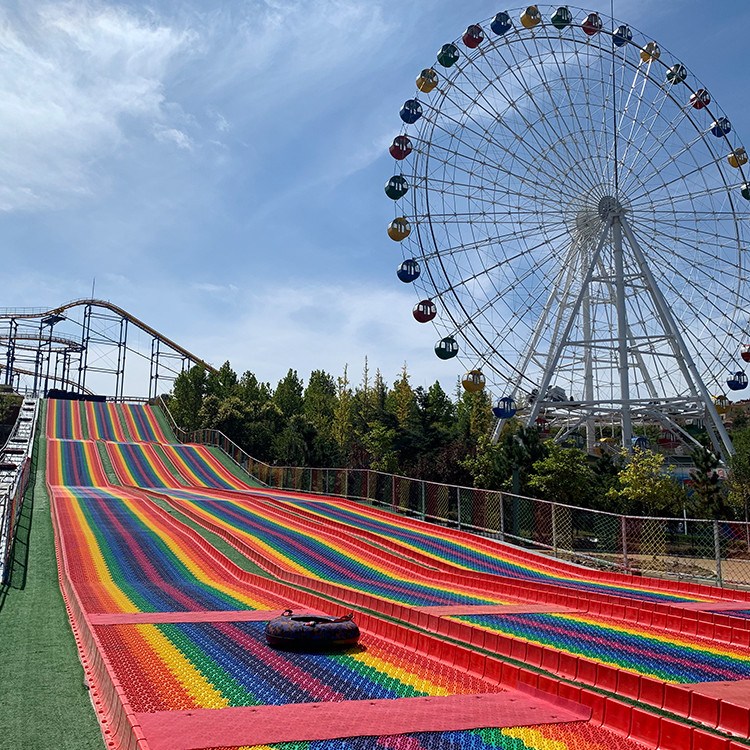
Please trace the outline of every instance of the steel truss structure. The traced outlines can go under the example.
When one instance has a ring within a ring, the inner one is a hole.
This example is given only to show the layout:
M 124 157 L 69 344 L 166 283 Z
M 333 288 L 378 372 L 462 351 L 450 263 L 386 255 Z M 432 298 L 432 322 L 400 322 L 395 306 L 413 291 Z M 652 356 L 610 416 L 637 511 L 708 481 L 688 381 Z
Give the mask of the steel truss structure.
M 26 308 L 0 309 L 0 351 L 4 350 L 4 356 L 0 355 L 0 376 L 4 384 L 35 395 L 41 395 L 54 388 L 88 394 L 96 392 L 116 399 L 135 394 L 142 396 L 147 390 L 149 398 L 154 398 L 184 370 L 194 365 L 200 365 L 210 372 L 215 372 L 215 368 L 123 309 L 105 300 L 79 298 L 53 309 Z

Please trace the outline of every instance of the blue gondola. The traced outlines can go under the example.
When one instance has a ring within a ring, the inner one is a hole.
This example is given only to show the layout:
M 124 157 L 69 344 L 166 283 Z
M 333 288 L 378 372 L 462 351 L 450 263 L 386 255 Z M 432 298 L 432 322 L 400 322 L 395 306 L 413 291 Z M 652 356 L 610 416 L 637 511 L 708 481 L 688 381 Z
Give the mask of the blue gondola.
M 748 380 L 747 377 L 743 371 L 738 371 L 726 381 L 729 388 L 734 391 L 742 390 L 746 388 L 748 384 Z
M 492 32 L 497 35 L 501 36 L 503 35 L 512 28 L 512 21 L 509 15 L 505 12 L 499 12 L 494 18 L 490 25 Z
M 400 116 L 403 122 L 407 124 L 413 124 L 422 116 L 423 112 L 421 105 L 416 99 L 410 99 L 405 102 L 400 112 Z
M 626 25 L 620 25 L 613 34 L 613 44 L 618 47 L 621 47 L 630 42 L 631 42 L 633 37 L 631 29 Z
M 722 137 L 728 134 L 731 130 L 731 124 L 729 120 L 725 117 L 721 117 L 716 120 L 712 125 L 711 129 L 711 133 L 716 137 Z
M 492 410 L 496 418 L 501 419 L 511 419 L 517 412 L 516 404 L 513 398 L 507 396 L 500 399 Z
M 416 280 L 421 273 L 419 265 L 415 259 L 407 259 L 397 268 L 397 275 L 400 280 L 405 283 L 410 283 Z

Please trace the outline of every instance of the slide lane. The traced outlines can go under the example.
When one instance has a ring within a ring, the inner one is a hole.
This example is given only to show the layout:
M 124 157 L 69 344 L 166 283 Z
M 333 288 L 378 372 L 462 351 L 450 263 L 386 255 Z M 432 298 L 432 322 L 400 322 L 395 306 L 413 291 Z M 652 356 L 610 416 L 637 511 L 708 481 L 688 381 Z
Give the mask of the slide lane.
M 129 403 L 119 404 L 120 416 L 134 442 L 150 442 L 167 444 L 174 441 L 165 435 L 152 406 L 143 404 Z
M 93 441 L 63 440 L 48 440 L 47 477 L 48 483 L 53 486 L 75 486 L 98 487 L 107 486 L 109 483 L 98 452 L 97 444 Z
M 98 440 L 126 442 L 131 438 L 124 428 L 120 418 L 121 409 L 119 404 L 104 402 L 94 402 L 88 401 L 83 403 L 85 418 L 89 437 Z
M 634 580 L 630 577 L 604 574 L 583 568 L 570 566 L 523 552 L 515 548 L 470 534 L 442 528 L 436 525 L 407 518 L 345 500 L 307 499 L 301 496 L 283 494 L 276 490 L 259 490 L 253 492 L 258 496 L 264 494 L 297 509 L 310 517 L 338 523 L 342 528 L 372 533 L 385 540 L 394 542 L 402 546 L 405 554 L 418 553 L 440 563 L 446 563 L 455 568 L 513 578 L 554 584 L 581 591 L 666 603 L 713 601 L 711 596 L 680 592 L 678 583 L 670 591 L 669 582 L 655 581 L 653 589 L 647 585 L 648 579 Z M 622 582 L 606 580 L 608 578 L 622 579 Z M 745 598 L 744 592 L 736 592 L 739 597 Z M 715 597 L 716 602 L 726 597 Z
M 338 739 L 334 741 L 320 741 L 285 743 L 239 747 L 221 747 L 213 750 L 643 750 L 644 746 L 601 727 L 586 723 L 578 722 L 535 726 L 446 732 L 423 732 L 392 736 L 375 736 Z
M 504 688 L 407 648 L 365 632 L 361 648 L 340 654 L 286 654 L 267 649 L 263 642 L 263 622 L 223 622 L 125 623 L 93 624 L 97 645 L 113 670 L 119 690 L 132 711 L 147 712 L 185 708 L 212 708 L 455 695 L 498 692 Z M 244 604 L 241 593 L 228 602 L 226 571 L 222 571 L 223 586 L 211 586 L 212 572 L 195 560 L 198 551 L 188 549 L 197 541 L 189 534 L 152 503 L 129 491 L 88 487 L 54 487 L 52 496 L 58 531 L 79 598 L 88 612 L 165 612 L 177 608 L 217 604 L 223 611 Z M 608 740 L 616 736 L 578 721 L 569 725 L 452 732 L 448 734 L 457 741 L 490 746 L 522 736 L 533 738 L 541 750 L 553 738 L 568 738 L 572 747 L 583 747 L 582 740 L 593 732 Z M 413 742 L 436 742 L 442 747 L 447 733 L 415 733 Z M 265 600 L 253 604 L 265 610 L 281 606 L 279 597 L 265 595 Z M 313 743 L 319 748 L 341 748 L 341 741 Z M 206 589 L 218 589 L 219 601 L 211 590 L 212 601 L 204 600 Z M 623 737 L 616 746 L 631 747 Z M 165 553 L 171 551 L 176 559 L 165 559 Z
M 84 428 L 84 420 L 82 414 L 82 402 L 60 399 L 53 399 L 48 401 L 47 418 L 47 438 L 57 439 L 85 440 L 89 437 Z
M 125 485 L 146 489 L 176 487 L 184 486 L 178 478 L 180 475 L 170 470 L 161 458 L 154 445 L 143 443 L 106 443 L 106 449 L 114 470 L 119 480 Z
M 117 488 L 55 487 L 52 494 L 59 525 L 64 538 L 73 581 L 87 612 L 161 612 L 207 610 L 272 610 L 286 607 L 288 602 L 244 584 L 221 563 L 221 555 L 215 550 L 206 551 L 196 541 L 197 537 L 180 524 L 175 523 L 152 502 L 126 490 Z
M 188 490 L 167 490 L 160 494 L 168 498 L 176 509 L 189 512 L 194 517 L 217 525 L 230 535 L 237 537 L 268 561 L 290 572 L 325 581 L 389 601 L 410 606 L 483 605 L 498 605 L 506 601 L 488 592 L 482 593 L 430 578 L 417 578 L 399 571 L 398 560 L 365 544 L 356 546 L 318 531 L 290 516 L 280 517 L 270 509 L 260 507 L 241 499 L 212 498 L 206 491 Z
M 165 445 L 161 446 L 167 459 L 190 486 L 230 490 L 250 490 L 255 488 L 236 477 L 203 445 Z
M 99 626 L 97 631 L 106 653 L 113 652 L 125 655 L 115 666 L 115 671 L 135 712 L 238 706 L 279 705 L 326 701 L 389 699 L 409 697 L 459 695 L 502 691 L 502 687 L 489 685 L 480 679 L 369 634 L 363 634 L 360 648 L 338 653 L 303 654 L 269 649 L 264 639 L 265 622 L 223 622 Z M 117 666 L 139 661 L 149 665 L 138 681 L 130 679 L 128 671 Z M 172 691 L 164 688 L 181 681 L 189 689 Z

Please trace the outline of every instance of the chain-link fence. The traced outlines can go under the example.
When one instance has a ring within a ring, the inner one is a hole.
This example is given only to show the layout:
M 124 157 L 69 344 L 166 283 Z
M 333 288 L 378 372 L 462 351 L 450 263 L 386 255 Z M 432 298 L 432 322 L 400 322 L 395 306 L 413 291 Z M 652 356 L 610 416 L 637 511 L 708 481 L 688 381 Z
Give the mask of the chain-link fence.
M 267 486 L 315 494 L 332 495 L 370 503 L 398 513 L 490 537 L 589 567 L 646 575 L 733 586 L 750 586 L 750 523 L 699 519 L 627 516 L 560 504 L 505 492 L 441 484 L 364 469 L 289 467 L 272 466 L 252 458 L 219 431 L 201 430 L 190 435 L 175 427 L 179 440 L 216 445 L 246 471 Z

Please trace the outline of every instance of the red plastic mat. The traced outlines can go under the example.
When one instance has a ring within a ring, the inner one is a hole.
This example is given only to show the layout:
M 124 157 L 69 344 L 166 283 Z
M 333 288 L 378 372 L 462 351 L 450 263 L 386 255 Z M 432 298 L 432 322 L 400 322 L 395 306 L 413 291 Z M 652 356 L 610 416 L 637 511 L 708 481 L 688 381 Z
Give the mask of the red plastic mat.
M 296 741 L 314 741 L 377 734 L 399 734 L 428 731 L 450 731 L 491 727 L 526 726 L 589 720 L 591 710 L 565 702 L 562 706 L 533 696 L 513 691 L 502 693 L 328 703 L 317 703 L 146 713 L 135 714 L 148 741 L 150 750 L 199 750 L 221 746 L 244 746 Z

